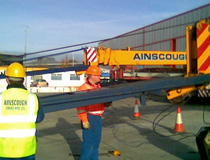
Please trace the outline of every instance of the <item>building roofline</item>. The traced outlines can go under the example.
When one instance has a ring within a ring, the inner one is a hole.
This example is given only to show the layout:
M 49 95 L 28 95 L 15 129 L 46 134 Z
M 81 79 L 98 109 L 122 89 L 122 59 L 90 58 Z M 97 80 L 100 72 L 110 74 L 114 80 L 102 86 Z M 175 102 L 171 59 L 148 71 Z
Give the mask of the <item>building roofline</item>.
M 174 16 L 167 18 L 151 24 L 137 29 L 133 30 L 129 32 L 127 32 L 125 33 L 109 39 L 109 40 L 106 40 L 99 43 L 99 44 L 110 40 L 111 39 L 111 40 L 116 38 L 120 38 L 122 36 L 136 31 L 144 29 L 157 24 L 160 23 L 161 23 L 168 20 L 181 16 L 187 14 L 196 10 L 198 10 L 208 6 L 210 6 L 210 3 L 206 4 L 202 6 L 189 10 Z

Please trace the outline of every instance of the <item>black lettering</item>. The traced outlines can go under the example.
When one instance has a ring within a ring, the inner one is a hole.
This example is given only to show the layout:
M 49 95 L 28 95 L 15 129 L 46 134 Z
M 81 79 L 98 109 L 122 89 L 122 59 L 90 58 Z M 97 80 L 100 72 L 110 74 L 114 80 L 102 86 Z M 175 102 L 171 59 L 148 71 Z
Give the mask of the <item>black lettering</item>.
M 164 53 L 160 54 L 154 53 L 155 54 L 150 53 L 146 54 L 148 53 L 144 53 L 140 54 L 136 53 L 133 58 L 133 60 L 184 60 L 186 59 L 186 55 L 184 54 L 179 54 L 181 55 L 176 54 L 172 54 L 168 53 L 169 54 L 162 54 Z M 12 102 L 4 102 L 6 103 L 10 103 Z M 17 103 L 18 102 L 14 102 L 12 103 Z M 27 105 L 27 102 L 26 103 Z
M 151 60 L 151 54 L 144 54 L 144 60 Z
M 171 60 L 171 54 L 167 54 L 165 58 L 167 59 L 165 60 Z
M 4 100 L 4 105 L 13 106 L 13 105 L 16 106 L 26 106 L 27 104 L 27 100 Z
M 172 59 L 174 60 L 178 60 L 178 55 L 172 54 Z
M 185 58 L 185 56 L 186 55 L 183 54 L 179 55 L 179 59 L 182 60 L 186 59 Z
M 141 60 L 138 54 L 136 53 L 134 56 L 133 60 L 137 60 L 135 59 L 140 60 Z
M 159 57 L 160 60 L 164 60 L 165 59 L 164 54 L 160 54 Z
M 158 59 L 158 55 L 157 54 L 153 54 L 152 56 L 152 60 L 157 60 Z

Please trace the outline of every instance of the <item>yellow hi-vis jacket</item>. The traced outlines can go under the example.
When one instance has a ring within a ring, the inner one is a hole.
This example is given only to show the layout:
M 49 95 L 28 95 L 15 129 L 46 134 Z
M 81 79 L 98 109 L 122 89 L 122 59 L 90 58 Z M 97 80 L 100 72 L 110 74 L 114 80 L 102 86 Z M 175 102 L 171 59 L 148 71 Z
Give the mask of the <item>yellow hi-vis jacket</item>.
M 10 88 L 0 94 L 0 157 L 16 158 L 29 156 L 35 154 L 36 150 L 36 139 L 35 135 L 36 129 L 36 124 L 35 124 L 37 116 L 38 108 L 38 101 L 37 96 L 31 93 L 24 89 L 20 88 Z

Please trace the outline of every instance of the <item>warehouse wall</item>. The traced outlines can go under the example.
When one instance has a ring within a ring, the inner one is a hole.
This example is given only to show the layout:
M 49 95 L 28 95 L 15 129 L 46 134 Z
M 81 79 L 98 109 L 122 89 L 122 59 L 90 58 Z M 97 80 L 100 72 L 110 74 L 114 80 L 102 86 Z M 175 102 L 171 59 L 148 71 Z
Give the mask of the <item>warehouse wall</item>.
M 99 46 L 112 48 L 113 49 L 125 49 L 129 46 L 130 46 L 132 50 L 171 50 L 171 40 L 174 39 L 176 40 L 176 51 L 185 51 L 186 49 L 185 34 L 185 29 L 187 25 L 192 25 L 196 23 L 198 21 L 205 18 L 210 18 L 210 3 L 208 4 L 200 7 L 180 14 L 167 19 L 161 21 L 130 32 L 121 35 L 116 37 L 111 40 L 106 41 L 99 43 Z

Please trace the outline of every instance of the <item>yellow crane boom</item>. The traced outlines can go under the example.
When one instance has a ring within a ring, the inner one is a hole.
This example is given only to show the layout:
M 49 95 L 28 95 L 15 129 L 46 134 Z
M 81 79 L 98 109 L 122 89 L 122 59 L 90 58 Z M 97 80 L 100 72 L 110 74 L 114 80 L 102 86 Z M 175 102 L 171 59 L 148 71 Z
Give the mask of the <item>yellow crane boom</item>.
M 168 51 L 139 51 L 131 50 L 128 46 L 128 50 L 113 50 L 109 48 L 105 48 L 99 47 L 94 49 L 84 49 L 84 64 L 89 65 L 100 65 L 100 64 L 104 65 L 117 66 L 120 70 L 120 66 L 132 65 L 130 66 L 140 65 L 145 66 L 150 65 L 154 66 L 161 65 L 165 66 L 166 65 L 174 66 L 181 65 L 185 68 L 186 77 L 193 76 L 200 74 L 206 74 L 210 73 L 210 19 L 200 20 L 196 25 L 186 26 L 186 52 Z M 184 88 L 168 92 L 168 99 L 172 99 L 176 97 L 180 96 L 198 88 L 192 85 L 191 87 Z M 117 75 L 122 75 L 121 73 Z

